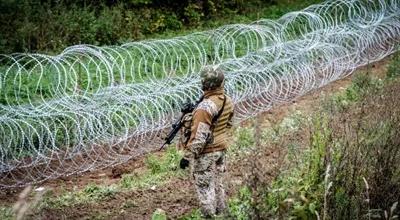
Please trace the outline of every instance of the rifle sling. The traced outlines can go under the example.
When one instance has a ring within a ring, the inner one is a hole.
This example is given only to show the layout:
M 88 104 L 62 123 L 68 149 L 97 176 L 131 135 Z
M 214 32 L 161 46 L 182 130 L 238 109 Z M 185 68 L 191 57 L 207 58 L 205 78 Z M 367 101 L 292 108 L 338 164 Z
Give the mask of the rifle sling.
M 226 97 L 224 94 L 224 98 L 222 106 L 217 115 L 213 117 L 212 122 L 212 127 L 213 129 L 215 125 L 222 113 L 223 113 L 226 101 Z

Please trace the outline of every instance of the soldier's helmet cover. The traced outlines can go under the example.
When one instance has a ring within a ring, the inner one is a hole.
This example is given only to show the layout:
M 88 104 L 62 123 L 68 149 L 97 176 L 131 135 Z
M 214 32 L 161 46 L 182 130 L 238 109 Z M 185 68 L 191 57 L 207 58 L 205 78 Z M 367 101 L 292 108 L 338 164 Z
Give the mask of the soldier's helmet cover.
M 213 90 L 218 88 L 222 86 L 224 81 L 224 74 L 222 70 L 219 67 L 215 66 L 206 66 L 201 70 L 200 74 L 202 85 L 202 89 L 205 90 Z

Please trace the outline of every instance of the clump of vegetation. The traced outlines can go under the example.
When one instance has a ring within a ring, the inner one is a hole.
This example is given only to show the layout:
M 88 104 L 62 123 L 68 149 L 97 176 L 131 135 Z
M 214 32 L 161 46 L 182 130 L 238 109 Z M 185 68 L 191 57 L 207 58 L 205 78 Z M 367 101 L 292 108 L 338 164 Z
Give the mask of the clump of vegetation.
M 14 216 L 11 208 L 7 207 L 0 207 L 0 219 L 6 220 L 10 220 L 14 218 Z
M 251 219 L 251 214 L 253 211 L 253 207 L 254 203 L 253 201 L 251 189 L 246 186 L 240 189 L 237 196 L 229 200 L 228 206 L 229 210 L 229 214 L 233 219 L 242 220 L 247 220 Z
M 179 167 L 179 163 L 183 155 L 174 147 L 168 147 L 166 153 L 161 156 L 159 155 L 152 154 L 147 157 L 145 161 L 146 167 L 150 169 L 151 173 L 154 174 L 161 173 L 169 171 L 174 171 L 178 169 Z
M 228 149 L 230 153 L 236 153 L 248 150 L 250 150 L 255 144 L 254 129 L 246 127 L 238 127 L 234 130 L 233 135 L 234 138 L 233 143 Z
M 167 220 L 167 216 L 164 210 L 158 209 L 153 213 L 151 220 Z
M 181 153 L 171 146 L 164 155 L 159 156 L 155 155 L 151 155 L 147 157 L 146 162 L 147 170 L 141 174 L 127 174 L 123 176 L 119 183 L 119 184 L 107 186 L 92 184 L 87 185 L 84 189 L 67 192 L 55 197 L 51 195 L 47 195 L 40 205 L 39 210 L 43 208 L 48 208 L 63 209 L 61 208 L 82 204 L 102 201 L 108 199 L 112 199 L 115 195 L 117 193 L 127 189 L 138 188 L 150 188 L 165 183 L 170 178 L 174 176 L 178 176 L 183 174 L 183 171 L 177 171 L 179 162 L 182 157 Z
M 120 183 L 123 188 L 143 188 L 155 186 L 163 183 L 172 177 L 177 176 L 183 175 L 184 171 L 178 169 L 181 158 L 183 157 L 182 152 L 178 151 L 175 147 L 169 147 L 164 155 L 160 155 L 152 154 L 147 157 L 145 161 L 146 166 L 148 170 L 141 174 L 142 175 L 132 174 L 124 175 L 121 180 Z
M 40 208 L 49 208 L 47 207 L 61 209 L 65 207 L 87 203 L 98 202 L 107 199 L 112 198 L 119 190 L 116 185 L 107 186 L 103 186 L 97 185 L 92 183 L 86 186 L 83 190 L 73 191 L 67 192 L 57 197 L 53 197 L 50 195 L 47 196 L 40 205 Z
M 194 29 L 206 29 L 228 23 L 241 22 L 247 22 L 262 18 L 277 18 L 289 11 L 301 9 L 306 6 L 315 3 L 321 0 L 281 1 L 270 0 L 266 1 L 257 0 L 241 1 L 216 0 L 200 1 L 186 0 L 178 1 L 142 0 L 120 1 L 99 1 L 85 0 L 73 1 L 69 0 L 59 1 L 54 0 L 38 1 L 31 0 L 23 1 L 7 0 L 9 1 L 0 1 L 0 53 L 48 51 L 53 52 L 59 52 L 67 46 L 78 44 L 109 45 L 119 44 L 123 42 L 143 39 L 151 37 L 167 37 L 179 35 Z
M 400 100 L 397 94 L 400 87 L 400 81 L 389 71 L 395 71 L 389 67 L 387 77 L 385 81 L 365 75 L 357 75 L 350 87 L 326 101 L 320 111 L 308 121 L 303 120 L 301 124 L 304 129 L 302 137 L 310 136 L 306 142 L 307 148 L 301 152 L 288 150 L 286 158 L 290 160 L 281 172 L 271 184 L 265 185 L 261 182 L 257 187 L 251 184 L 246 198 L 240 193 L 232 199 L 231 214 L 244 219 L 250 219 L 257 216 L 270 217 L 305 219 L 396 219 L 399 215 L 398 198 L 400 198 L 400 137 Z M 283 134 L 276 128 L 274 143 L 280 143 L 279 139 L 288 139 L 287 134 Z M 240 211 L 240 204 L 251 204 L 247 211 Z M 398 65 L 398 60 L 394 59 L 390 66 Z M 271 136 L 269 131 L 267 137 Z
M 342 92 L 333 96 L 333 97 L 325 103 L 325 107 L 329 107 L 333 110 L 337 110 L 341 111 L 348 110 L 354 103 L 359 101 L 367 95 L 376 93 L 383 88 L 384 84 L 383 80 L 376 77 L 372 77 L 366 74 L 359 74 L 354 77 L 353 82 L 348 88 Z
M 389 80 L 395 79 L 400 76 L 400 54 L 398 51 L 394 56 L 391 63 L 389 64 L 388 68 L 387 73 L 386 75 Z

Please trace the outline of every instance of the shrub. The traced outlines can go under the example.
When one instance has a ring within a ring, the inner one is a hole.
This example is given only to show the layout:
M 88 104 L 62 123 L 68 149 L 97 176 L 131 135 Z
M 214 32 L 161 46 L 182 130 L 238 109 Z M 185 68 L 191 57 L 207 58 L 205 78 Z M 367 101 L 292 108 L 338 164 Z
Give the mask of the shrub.
M 152 174 L 153 173 L 154 174 L 177 170 L 178 166 L 179 168 L 179 163 L 183 155 L 174 147 L 169 147 L 164 155 L 160 156 L 158 155 L 152 154 L 147 157 L 145 161 L 147 168 L 149 168 Z
M 307 150 L 297 151 L 295 158 L 287 153 L 288 165 L 281 172 L 274 181 L 266 186 L 261 182 L 251 186 L 252 194 L 251 198 L 237 200 L 244 204 L 249 200 L 254 201 L 249 209 L 250 217 L 259 216 L 284 219 L 290 218 L 301 219 L 317 219 L 323 217 L 327 219 L 370 219 L 374 218 L 387 219 L 396 219 L 400 212 L 397 206 L 400 195 L 400 135 L 400 100 L 397 94 L 400 86 L 400 82 L 396 80 L 384 81 L 363 75 L 355 78 L 352 85 L 346 91 L 325 104 L 327 108 L 322 108 L 313 118 L 309 127 L 310 132 L 308 141 L 304 138 L 307 130 L 302 133 L 302 142 L 308 146 Z M 280 127 L 298 127 L 296 126 L 280 126 L 275 133 L 276 139 L 291 139 L 289 131 L 279 132 Z M 341 109 L 335 108 L 338 98 L 348 101 L 347 107 Z M 280 123 L 284 125 L 295 125 L 298 123 Z M 265 169 L 262 165 L 257 169 Z M 283 143 L 278 140 L 274 143 Z M 260 166 L 257 162 L 254 166 Z
M 392 79 L 396 78 L 400 76 L 400 54 L 398 51 L 394 56 L 394 57 L 390 63 L 388 67 L 387 73 L 386 76 L 388 79 Z
M 230 199 L 228 204 L 229 212 L 230 216 L 234 219 L 241 220 L 246 220 L 251 219 L 251 214 L 253 209 L 252 194 L 251 190 L 247 187 L 244 187 L 240 189 L 238 194 L 237 197 Z
M 192 28 L 201 29 L 216 27 L 226 23 L 241 22 L 247 22 L 261 18 L 276 18 L 291 10 L 297 10 L 321 0 L 313 0 L 289 1 L 277 2 L 269 0 L 265 1 L 256 0 L 244 1 L 211 0 L 205 1 L 182 0 L 178 1 L 166 0 L 98 1 L 37 1 L 31 0 L 23 1 L 9 0 L 0 2 L 0 53 L 50 51 L 54 53 L 62 51 L 65 47 L 77 44 L 111 45 L 132 40 L 137 40 L 162 34 L 166 36 L 182 34 L 183 22 Z M 179 31 L 179 33 L 172 32 Z

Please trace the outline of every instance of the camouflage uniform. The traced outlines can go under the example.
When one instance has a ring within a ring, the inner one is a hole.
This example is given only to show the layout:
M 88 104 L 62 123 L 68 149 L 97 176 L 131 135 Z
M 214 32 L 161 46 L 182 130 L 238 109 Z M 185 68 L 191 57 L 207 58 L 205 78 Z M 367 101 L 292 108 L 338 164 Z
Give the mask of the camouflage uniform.
M 212 216 L 216 214 L 222 213 L 226 208 L 225 199 L 225 194 L 223 182 L 223 176 L 225 172 L 225 152 L 221 151 L 210 153 L 202 155 L 198 158 L 193 161 L 192 171 L 195 182 L 196 190 L 201 206 L 202 213 L 206 216 Z
M 226 207 L 225 202 L 225 194 L 222 181 L 222 178 L 225 171 L 225 151 L 227 147 L 227 140 L 226 131 L 231 127 L 233 114 L 233 104 L 230 98 L 224 94 L 223 85 L 223 72 L 213 69 L 207 69 L 201 73 L 204 93 L 204 99 L 193 112 L 190 130 L 191 130 L 190 137 L 186 146 L 189 153 L 190 154 L 186 156 L 191 158 L 192 172 L 195 182 L 196 189 L 201 206 L 202 213 L 206 216 L 213 216 L 224 211 Z M 225 102 L 223 110 L 217 121 L 213 125 L 212 120 L 222 108 L 225 98 Z

